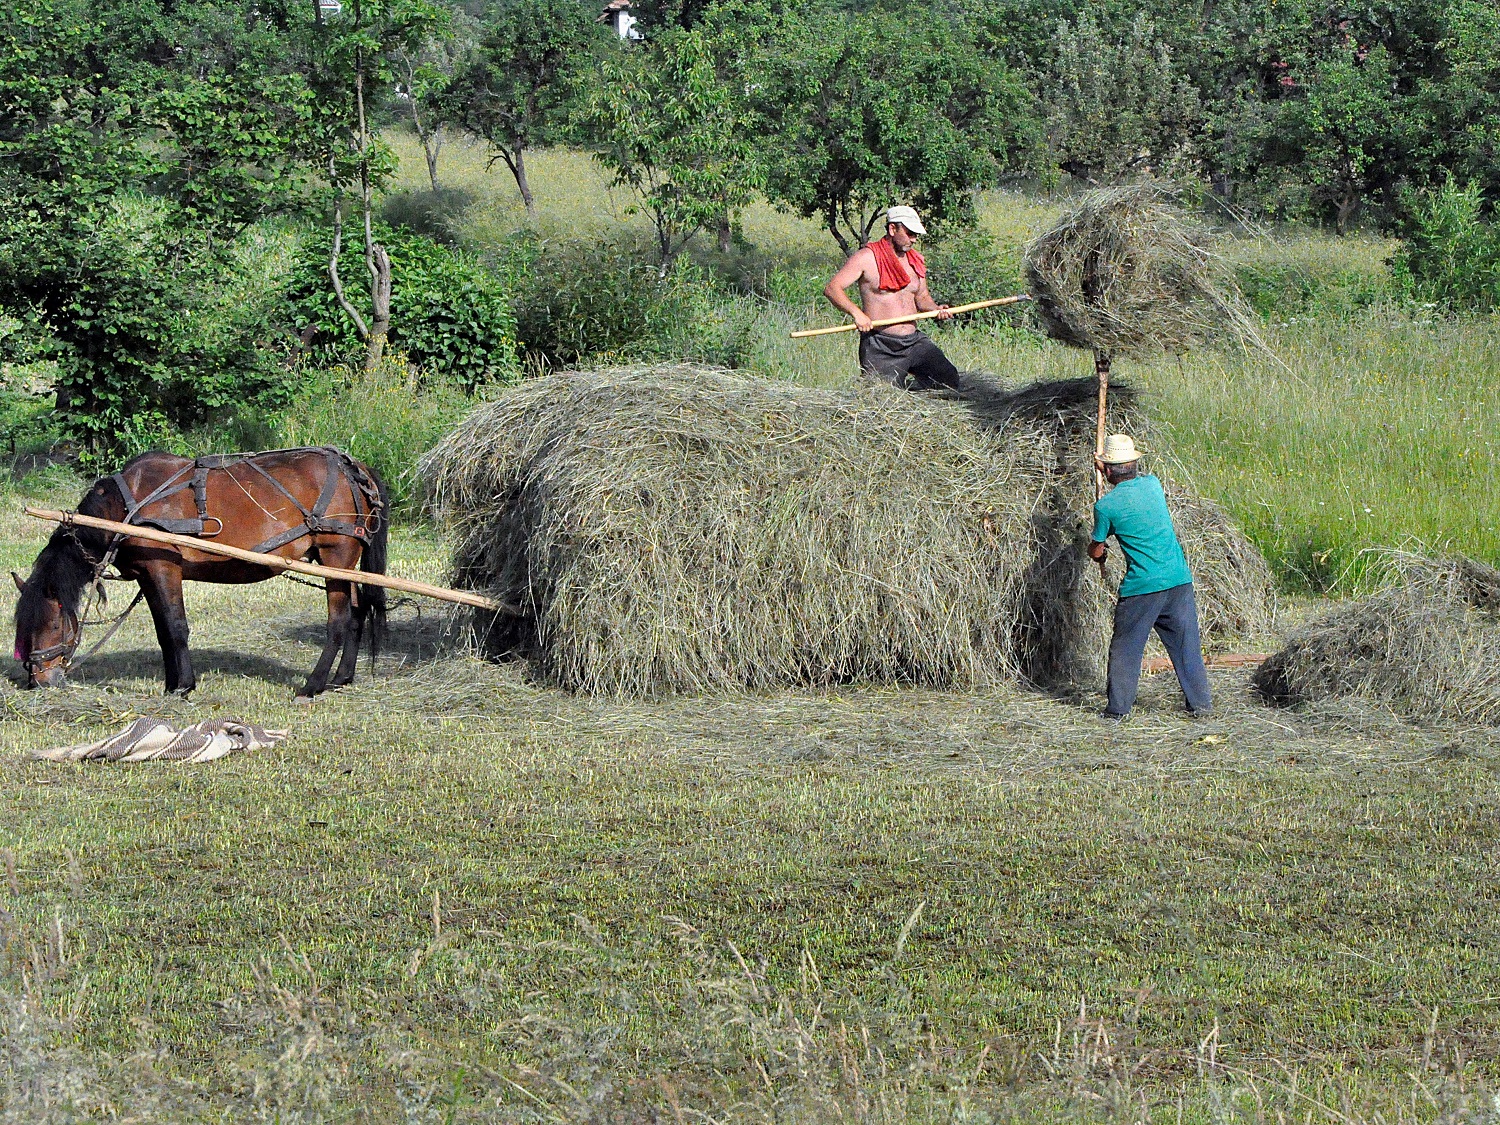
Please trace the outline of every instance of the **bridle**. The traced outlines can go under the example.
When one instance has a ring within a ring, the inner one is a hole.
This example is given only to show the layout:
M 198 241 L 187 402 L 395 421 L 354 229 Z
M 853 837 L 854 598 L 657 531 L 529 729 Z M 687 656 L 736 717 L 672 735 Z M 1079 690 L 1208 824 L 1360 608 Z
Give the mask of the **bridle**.
M 143 588 L 122 613 L 117 616 L 106 631 L 84 656 L 75 660 L 74 655 L 81 643 L 83 623 L 80 616 L 58 606 L 64 622 L 64 638 L 58 643 L 28 652 L 22 663 L 30 679 L 34 680 L 40 669 L 62 656 L 62 670 L 65 675 L 100 649 L 114 634 L 144 597 Z M 119 535 L 114 536 L 101 559 L 94 559 L 81 541 L 71 523 L 65 522 L 63 526 L 68 529 L 78 547 L 93 568 L 93 575 L 87 586 L 96 591 L 103 605 L 102 578 L 106 577 L 104 573 L 112 564 L 122 539 Z M 85 605 L 84 616 L 89 611 Z
M 30 679 L 35 679 L 38 671 L 59 657 L 63 658 L 62 668 L 65 673 L 73 667 L 73 656 L 82 640 L 82 626 L 77 616 L 65 610 L 60 610 L 64 620 L 64 640 L 41 649 L 30 650 L 22 662 Z

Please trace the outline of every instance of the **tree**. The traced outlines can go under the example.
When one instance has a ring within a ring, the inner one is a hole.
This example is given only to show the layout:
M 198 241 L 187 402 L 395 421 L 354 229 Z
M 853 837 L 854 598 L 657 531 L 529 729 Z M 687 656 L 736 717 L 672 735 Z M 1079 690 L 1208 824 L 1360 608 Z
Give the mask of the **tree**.
M 444 140 L 441 99 L 455 73 L 461 57 L 474 47 L 472 39 L 459 30 L 473 24 L 460 10 L 449 13 L 447 35 L 430 37 L 415 52 L 400 46 L 395 53 L 397 72 L 397 96 L 404 105 L 423 149 L 432 192 L 439 193 L 438 163 Z
M 502 160 L 512 173 L 529 216 L 535 219 L 535 204 L 526 173 L 526 150 L 559 140 L 566 134 L 571 103 L 578 89 L 582 66 L 601 36 L 588 9 L 576 0 L 507 0 L 494 14 L 476 48 L 464 59 L 441 98 L 443 118 L 489 142 L 493 160 Z
M 381 90 L 394 86 L 393 58 L 417 51 L 442 23 L 442 12 L 426 0 L 354 0 L 336 20 L 323 21 L 320 13 L 310 36 L 309 69 L 315 84 L 316 125 L 312 148 L 325 169 L 331 200 L 333 236 L 327 271 L 340 307 L 367 344 L 366 369 L 373 370 L 381 360 L 390 328 L 393 279 L 390 256 L 374 236 L 374 191 L 394 168 L 390 152 L 374 131 L 371 116 Z M 362 225 L 365 267 L 369 277 L 370 315 L 368 322 L 346 293 L 340 270 L 346 208 L 352 203 Z
M 1444 163 L 1461 181 L 1474 181 L 1491 206 L 1500 202 L 1500 9 L 1486 0 L 1455 0 L 1450 10 L 1449 27 L 1438 40 L 1448 70 L 1427 80 L 1421 96 L 1428 118 L 1434 122 L 1433 135 L 1445 138 L 1452 149 Z
M 1074 23 L 1059 21 L 1053 42 L 1053 57 L 1044 82 L 1043 102 L 1047 105 L 1048 148 L 1057 167 L 1089 183 L 1116 182 L 1136 172 L 1179 168 L 1190 161 L 1190 142 L 1200 119 L 1199 99 L 1193 86 L 1175 73 L 1170 48 L 1156 37 L 1154 22 L 1144 13 L 1137 14 L 1124 38 L 1112 41 L 1087 11 Z
M 645 210 L 655 227 L 660 273 L 664 278 L 677 255 L 698 232 L 751 199 L 759 174 L 742 101 L 718 73 L 708 38 L 702 30 L 662 33 L 646 48 L 623 50 L 606 64 L 582 114 L 597 144 L 596 158 L 614 174 L 614 184 L 630 188 L 637 201 L 634 209 Z
M 144 0 L 17 0 L 0 18 L 0 212 L 0 305 L 26 310 L 50 326 L 58 358 L 57 407 L 64 423 L 88 450 L 101 454 L 119 445 L 125 432 L 147 415 L 175 425 L 193 424 L 221 406 L 273 391 L 276 379 L 264 360 L 265 308 L 249 293 L 244 228 L 297 198 L 307 169 L 298 146 L 311 120 L 311 94 L 292 62 L 284 11 L 271 2 L 252 11 L 204 6 L 182 12 Z M 225 300 L 232 286 L 242 299 Z
M 913 11 L 908 19 L 897 12 L 854 16 L 835 12 L 787 13 L 766 29 L 746 71 L 753 76 L 751 96 L 757 119 L 755 132 L 766 139 L 761 151 L 767 197 L 785 210 L 820 221 L 846 254 L 867 239 L 880 214 L 894 201 L 910 202 L 938 223 L 966 218 L 972 211 L 972 191 L 1026 165 L 1038 139 L 1033 101 L 1021 82 L 1000 63 L 983 57 L 965 30 Z

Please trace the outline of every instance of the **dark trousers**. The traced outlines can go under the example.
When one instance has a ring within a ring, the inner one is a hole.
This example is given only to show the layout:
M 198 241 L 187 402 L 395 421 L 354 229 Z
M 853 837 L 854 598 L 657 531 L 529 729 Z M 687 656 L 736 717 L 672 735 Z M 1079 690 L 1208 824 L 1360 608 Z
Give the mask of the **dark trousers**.
M 1107 714 L 1121 716 L 1129 713 L 1136 699 L 1144 649 L 1154 627 L 1171 659 L 1189 711 L 1206 713 L 1211 707 L 1210 689 L 1202 655 L 1198 621 L 1192 583 L 1185 583 L 1162 591 L 1120 598 L 1115 609 L 1113 633 L 1109 650 Z
M 930 337 L 920 331 L 904 335 L 897 335 L 877 330 L 861 336 L 858 355 L 861 369 L 901 389 L 928 390 L 941 387 L 955 390 L 959 387 L 958 370 Z

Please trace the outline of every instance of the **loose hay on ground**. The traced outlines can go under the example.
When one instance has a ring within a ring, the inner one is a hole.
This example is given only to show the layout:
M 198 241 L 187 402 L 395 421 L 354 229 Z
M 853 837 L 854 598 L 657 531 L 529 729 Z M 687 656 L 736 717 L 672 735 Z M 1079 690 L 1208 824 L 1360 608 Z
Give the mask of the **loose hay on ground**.
M 1361 699 L 1421 718 L 1500 724 L 1500 571 L 1468 558 L 1434 559 L 1393 551 L 1388 557 L 1394 580 L 1382 590 L 1337 609 L 1289 637 L 1286 646 L 1263 664 L 1253 677 L 1256 688 L 1270 701 L 1288 705 L 1343 698 Z
M 877 386 L 842 392 L 815 390 L 714 370 L 681 366 L 556 375 L 526 385 L 477 410 L 424 461 L 422 469 L 436 506 L 457 534 L 453 581 L 522 606 L 522 617 L 485 624 L 492 649 L 527 651 L 562 687 L 595 694 L 634 695 L 861 681 L 969 689 L 1020 676 L 1050 687 L 1094 687 L 1102 673 L 1111 597 L 1080 552 L 1089 530 L 1092 381 L 1069 381 L 1012 392 L 975 378 L 955 399 L 923 399 Z M 1202 575 L 1210 637 L 1258 629 L 1268 621 L 1270 586 L 1264 564 L 1212 506 L 1174 487 L 1181 534 L 1196 562 L 1222 561 Z M 1115 398 L 1121 425 L 1134 406 L 1128 390 Z M 1238 543 L 1226 567 L 1221 547 Z

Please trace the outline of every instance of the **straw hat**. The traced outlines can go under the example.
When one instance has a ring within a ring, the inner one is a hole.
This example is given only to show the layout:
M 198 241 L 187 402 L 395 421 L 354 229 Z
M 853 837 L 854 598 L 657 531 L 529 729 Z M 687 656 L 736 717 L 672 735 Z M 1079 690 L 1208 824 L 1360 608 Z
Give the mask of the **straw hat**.
M 1098 459 L 1108 465 L 1127 464 L 1138 460 L 1142 454 L 1149 451 L 1137 448 L 1129 435 L 1120 434 L 1106 436 L 1103 450 Z

